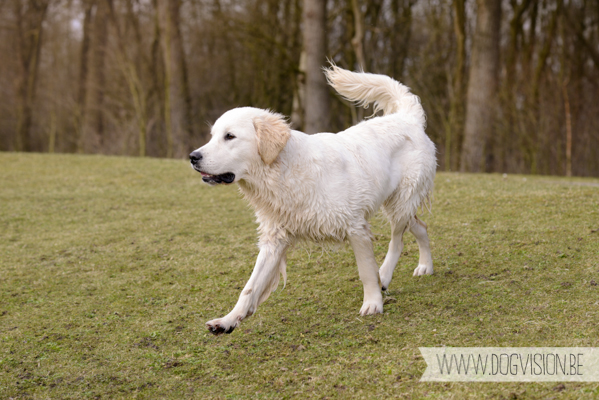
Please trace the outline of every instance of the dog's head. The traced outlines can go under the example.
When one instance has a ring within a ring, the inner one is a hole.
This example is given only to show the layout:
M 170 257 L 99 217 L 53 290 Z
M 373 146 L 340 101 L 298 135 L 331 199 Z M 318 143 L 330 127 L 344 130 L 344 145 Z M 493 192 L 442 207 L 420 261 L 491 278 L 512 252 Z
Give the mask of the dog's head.
M 233 109 L 225 113 L 216 121 L 211 130 L 212 138 L 207 144 L 191 153 L 190 158 L 192 168 L 201 173 L 203 182 L 213 185 L 223 183 L 229 184 L 247 178 L 248 173 L 255 164 L 270 165 L 275 161 L 290 137 L 290 127 L 282 115 L 259 109 L 246 107 Z

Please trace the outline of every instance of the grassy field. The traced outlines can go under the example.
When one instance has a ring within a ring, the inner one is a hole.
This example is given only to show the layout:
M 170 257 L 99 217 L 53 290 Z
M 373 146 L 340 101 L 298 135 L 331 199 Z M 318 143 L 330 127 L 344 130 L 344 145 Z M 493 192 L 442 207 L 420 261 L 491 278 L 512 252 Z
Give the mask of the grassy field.
M 522 176 L 437 174 L 432 214 L 421 215 L 429 225 L 436 275 L 412 278 L 419 254 L 412 236 L 406 235 L 406 245 L 385 300 L 385 314 L 359 318 L 363 290 L 349 245 L 336 250 L 305 243 L 289 252 L 287 287 L 279 289 L 231 335 L 212 337 L 203 324 L 230 311 L 252 270 L 257 253 L 254 215 L 233 186 L 208 188 L 184 161 L 112 157 L 0 153 L 0 398 L 64 399 L 97 398 L 472 398 L 598 398 L 599 383 L 419 383 L 425 364 L 417 347 L 450 346 L 599 346 L 599 231 L 599 189 L 599 180 Z M 376 258 L 382 263 L 389 240 L 389 226 L 380 215 L 373 220 Z

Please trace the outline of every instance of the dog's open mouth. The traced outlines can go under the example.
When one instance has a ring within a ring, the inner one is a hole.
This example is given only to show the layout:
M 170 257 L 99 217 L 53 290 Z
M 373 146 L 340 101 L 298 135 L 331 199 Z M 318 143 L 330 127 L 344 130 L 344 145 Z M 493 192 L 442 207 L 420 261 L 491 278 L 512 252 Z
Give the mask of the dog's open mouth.
M 201 173 L 203 181 L 210 184 L 228 184 L 232 183 L 235 179 L 235 175 L 232 173 L 228 173 L 217 175 L 213 175 L 205 173 L 201 171 L 197 171 Z

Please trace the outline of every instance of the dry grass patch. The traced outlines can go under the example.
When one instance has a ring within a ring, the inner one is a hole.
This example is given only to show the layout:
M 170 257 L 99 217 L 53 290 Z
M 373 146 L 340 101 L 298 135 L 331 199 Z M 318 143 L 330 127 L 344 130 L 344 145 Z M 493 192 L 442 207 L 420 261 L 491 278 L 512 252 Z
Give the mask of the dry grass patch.
M 0 392 L 3 398 L 365 398 L 386 396 L 393 398 L 597 398 L 598 384 L 522 384 L 419 383 L 425 367 L 418 346 L 598 346 L 599 310 L 599 231 L 599 191 L 599 180 L 521 176 L 438 174 L 432 215 L 422 215 L 429 226 L 436 272 L 432 277 L 413 278 L 410 273 L 417 264 L 418 248 L 410 235 L 387 296 L 384 315 L 358 317 L 363 293 L 352 253 L 347 246 L 335 251 L 312 244 L 301 245 L 290 253 L 287 288 L 276 292 L 230 336 L 212 337 L 203 322 L 228 313 L 250 274 L 257 254 L 254 216 L 233 186 L 210 188 L 183 161 L 64 155 L 7 154 L 0 154 L 0 338 Z M 389 240 L 389 226 L 378 216 L 373 222 L 376 257 L 382 262 Z

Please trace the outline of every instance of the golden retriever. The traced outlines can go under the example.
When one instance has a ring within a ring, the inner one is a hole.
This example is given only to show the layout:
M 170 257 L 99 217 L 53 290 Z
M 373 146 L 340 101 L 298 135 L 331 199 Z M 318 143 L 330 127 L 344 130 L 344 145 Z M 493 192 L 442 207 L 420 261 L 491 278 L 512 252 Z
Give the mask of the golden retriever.
M 259 253 L 254 269 L 233 310 L 224 317 L 207 322 L 208 329 L 215 334 L 232 332 L 244 318 L 250 316 L 278 285 L 280 274 L 286 280 L 286 253 L 289 247 L 299 240 L 349 242 L 353 249 L 365 293 L 360 315 L 383 313 L 383 300 L 381 289 L 387 288 L 403 248 L 403 234 L 407 229 L 417 238 L 420 254 L 419 264 L 414 271 L 415 276 L 434 273 L 426 225 L 416 217 L 417 209 L 430 199 L 436 168 L 435 146 L 425 133 L 425 114 L 418 98 L 405 86 L 387 76 L 347 71 L 334 65 L 325 71 L 329 83 L 341 95 L 362 105 L 373 103 L 375 111 L 382 111 L 384 115 L 366 120 L 342 132 L 309 135 L 291 129 L 282 115 L 266 110 L 247 107 L 229 110 L 213 124 L 210 142 L 190 154 L 191 166 L 202 175 L 203 181 L 211 185 L 237 183 L 244 196 L 254 208 L 259 226 Z M 369 220 L 381 206 L 392 227 L 392 237 L 387 255 L 379 271 L 374 255 Z

